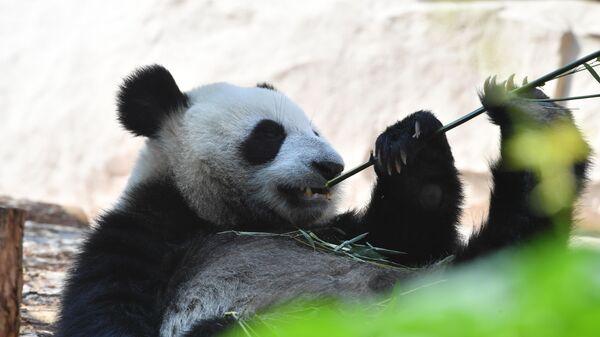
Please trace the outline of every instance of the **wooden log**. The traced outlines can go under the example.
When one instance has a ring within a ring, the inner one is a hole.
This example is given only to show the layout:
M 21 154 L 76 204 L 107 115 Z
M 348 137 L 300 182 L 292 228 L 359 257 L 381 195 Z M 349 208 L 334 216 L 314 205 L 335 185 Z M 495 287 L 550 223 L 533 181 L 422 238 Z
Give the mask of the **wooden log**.
M 20 305 L 22 293 L 23 278 L 22 269 L 22 251 L 23 229 L 25 214 L 23 210 L 12 208 L 0 208 L 0 336 L 5 337 L 18 337 L 20 324 Z

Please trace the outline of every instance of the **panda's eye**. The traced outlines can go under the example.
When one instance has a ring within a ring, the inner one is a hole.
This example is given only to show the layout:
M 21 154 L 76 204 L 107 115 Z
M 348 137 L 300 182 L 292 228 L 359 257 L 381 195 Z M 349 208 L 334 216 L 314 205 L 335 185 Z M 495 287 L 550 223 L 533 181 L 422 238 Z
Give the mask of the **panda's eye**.
M 257 123 L 248 137 L 243 142 L 240 147 L 242 155 L 248 163 L 255 165 L 267 163 L 275 158 L 286 136 L 285 130 L 282 125 L 272 120 L 265 119 Z

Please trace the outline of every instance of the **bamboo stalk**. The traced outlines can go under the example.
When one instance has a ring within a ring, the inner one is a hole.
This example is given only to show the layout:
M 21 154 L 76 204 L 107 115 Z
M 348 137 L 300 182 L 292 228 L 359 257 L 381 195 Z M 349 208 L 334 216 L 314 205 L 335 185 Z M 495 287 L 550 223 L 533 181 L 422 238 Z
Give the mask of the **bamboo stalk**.
M 519 94 L 539 86 L 543 86 L 547 82 L 554 79 L 563 74 L 573 69 L 590 61 L 600 59 L 600 50 L 585 56 L 555 70 L 523 86 L 511 91 L 510 93 Z M 434 135 L 438 135 L 451 130 L 459 126 L 476 117 L 486 111 L 484 107 L 482 106 L 450 123 L 446 124 L 435 132 Z M 372 156 L 368 161 L 333 179 L 328 181 L 325 185 L 325 187 L 329 188 L 365 169 L 374 164 Z

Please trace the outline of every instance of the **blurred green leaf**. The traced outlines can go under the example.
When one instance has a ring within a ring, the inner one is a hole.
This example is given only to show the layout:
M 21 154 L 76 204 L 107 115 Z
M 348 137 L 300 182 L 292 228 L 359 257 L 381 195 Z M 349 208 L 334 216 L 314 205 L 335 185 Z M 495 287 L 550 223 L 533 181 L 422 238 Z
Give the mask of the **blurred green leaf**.
M 524 127 L 521 131 L 518 127 L 514 136 L 508 141 L 506 151 L 509 168 L 520 170 L 524 169 L 534 171 L 538 180 L 538 184 L 535 188 L 533 194 L 532 207 L 549 215 L 555 214 L 561 210 L 573 205 L 576 192 L 576 185 L 572 170 L 572 166 L 586 158 L 589 152 L 589 148 L 576 127 L 569 122 L 556 123 L 540 128 Z

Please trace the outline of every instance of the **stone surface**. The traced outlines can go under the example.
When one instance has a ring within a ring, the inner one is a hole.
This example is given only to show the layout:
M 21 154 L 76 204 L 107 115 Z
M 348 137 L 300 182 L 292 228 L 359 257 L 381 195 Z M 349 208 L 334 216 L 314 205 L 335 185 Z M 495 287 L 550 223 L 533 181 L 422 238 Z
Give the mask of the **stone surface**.
M 600 47 L 600 3 L 583 1 L 467 1 L 455 2 L 378 0 L 368 1 L 269 1 L 153 0 L 141 2 L 106 1 L 98 2 L 32 0 L 23 2 L 0 2 L 0 72 L 4 76 L 0 84 L 1 117 L 0 130 L 0 194 L 83 207 L 89 215 L 111 206 L 124 185 L 142 140 L 132 138 L 119 128 L 115 120 L 114 95 L 121 78 L 140 65 L 159 62 L 170 69 L 183 90 L 205 82 L 228 81 L 245 85 L 267 80 L 298 102 L 339 150 L 349 168 L 365 160 L 378 133 L 389 124 L 420 108 L 432 109 L 445 124 L 479 106 L 475 91 L 489 74 L 536 77 Z M 464 223 L 480 223 L 479 215 L 485 213 L 489 188 L 488 162 L 497 156 L 497 130 L 483 118 L 478 118 L 448 134 L 469 191 Z M 600 149 L 600 99 L 570 103 L 582 128 L 598 154 Z M 583 72 L 558 83 L 548 83 L 546 90 L 552 97 L 599 92 L 597 83 Z M 366 172 L 346 183 L 348 197 L 344 207 L 362 205 L 368 198 L 373 172 Z M 583 204 L 584 223 L 600 226 L 600 202 L 598 198 L 600 166 L 593 169 L 593 189 Z

